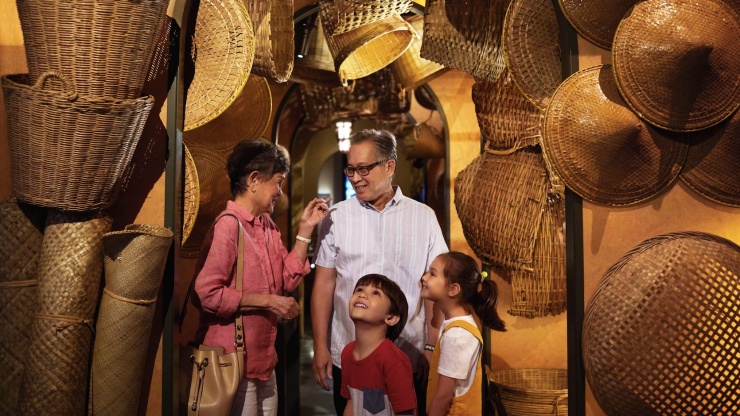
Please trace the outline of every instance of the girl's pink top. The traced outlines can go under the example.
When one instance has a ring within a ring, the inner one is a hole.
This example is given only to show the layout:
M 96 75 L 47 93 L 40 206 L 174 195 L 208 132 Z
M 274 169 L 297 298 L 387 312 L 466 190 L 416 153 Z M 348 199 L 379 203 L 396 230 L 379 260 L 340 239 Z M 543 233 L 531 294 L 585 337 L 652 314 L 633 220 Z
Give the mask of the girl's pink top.
M 235 339 L 234 317 L 243 295 L 236 290 L 236 267 L 238 239 L 238 225 L 233 217 L 228 215 L 218 219 L 205 238 L 196 267 L 197 276 L 195 280 L 193 302 L 201 311 L 199 326 L 195 340 L 205 345 L 224 347 L 226 353 L 235 351 L 234 343 Z M 294 290 L 310 269 L 307 261 L 302 263 L 294 252 L 288 252 L 282 243 L 280 233 L 276 225 L 268 215 L 255 216 L 234 202 L 229 201 L 224 212 L 234 214 L 239 218 L 244 228 L 244 254 L 243 291 L 247 293 L 280 295 Z M 277 354 L 274 346 L 277 330 L 277 315 L 264 309 L 260 309 L 243 313 L 245 336 L 245 377 L 265 380 L 269 378 L 277 362 Z

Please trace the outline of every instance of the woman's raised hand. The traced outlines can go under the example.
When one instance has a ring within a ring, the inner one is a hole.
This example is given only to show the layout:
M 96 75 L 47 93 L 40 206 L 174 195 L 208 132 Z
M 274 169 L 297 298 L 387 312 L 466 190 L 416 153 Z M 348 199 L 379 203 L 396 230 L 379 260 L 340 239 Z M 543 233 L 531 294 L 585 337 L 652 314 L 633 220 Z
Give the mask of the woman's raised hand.
M 309 233 L 313 231 L 313 229 L 327 214 L 329 210 L 327 203 L 333 198 L 330 195 L 327 199 L 315 198 L 306 206 L 301 216 L 301 225 L 305 224 L 308 227 L 310 227 Z

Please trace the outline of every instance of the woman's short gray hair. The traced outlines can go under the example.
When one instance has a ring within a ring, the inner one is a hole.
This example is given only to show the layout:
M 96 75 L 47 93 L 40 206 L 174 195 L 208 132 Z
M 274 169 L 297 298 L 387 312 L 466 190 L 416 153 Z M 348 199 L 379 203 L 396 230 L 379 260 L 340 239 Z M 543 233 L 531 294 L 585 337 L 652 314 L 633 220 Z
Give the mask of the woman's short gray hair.
M 376 158 L 377 161 L 384 160 L 390 160 L 397 161 L 396 137 L 393 134 L 385 130 L 366 129 L 353 134 L 350 138 L 350 144 L 352 145 L 368 141 L 372 142 L 375 146 Z

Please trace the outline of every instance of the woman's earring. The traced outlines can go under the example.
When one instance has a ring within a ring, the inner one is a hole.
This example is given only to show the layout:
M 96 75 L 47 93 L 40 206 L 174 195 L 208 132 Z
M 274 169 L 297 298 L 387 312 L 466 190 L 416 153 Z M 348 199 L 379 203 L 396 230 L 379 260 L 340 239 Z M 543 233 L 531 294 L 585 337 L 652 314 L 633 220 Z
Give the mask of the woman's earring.
M 256 193 L 256 188 L 254 185 L 251 189 L 252 192 L 255 193 Z

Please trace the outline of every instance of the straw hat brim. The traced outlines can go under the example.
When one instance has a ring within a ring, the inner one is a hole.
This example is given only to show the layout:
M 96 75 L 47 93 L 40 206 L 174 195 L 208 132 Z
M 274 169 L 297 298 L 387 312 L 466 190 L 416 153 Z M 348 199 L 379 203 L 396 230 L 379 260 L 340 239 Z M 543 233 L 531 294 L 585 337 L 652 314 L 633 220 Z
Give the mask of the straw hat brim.
M 581 70 L 564 81 L 555 93 L 545 114 L 542 144 L 546 156 L 556 174 L 564 181 L 566 186 L 585 199 L 599 204 L 610 205 L 628 205 L 637 203 L 653 196 L 673 182 L 677 178 L 685 160 L 688 149 L 685 136 L 657 129 L 645 123 L 630 110 L 619 95 L 610 66 L 604 65 Z
M 619 89 L 627 104 L 641 117 L 655 126 L 674 131 L 695 131 L 715 125 L 731 115 L 740 105 L 740 43 L 737 38 L 740 31 L 740 15 L 722 0 L 652 0 L 637 3 L 617 27 L 612 50 L 612 59 Z
M 193 229 L 198 213 L 200 202 L 200 188 L 198 178 L 197 168 L 193 159 L 192 155 L 185 144 L 183 144 L 184 154 L 184 163 L 185 177 L 182 202 L 183 204 L 183 210 L 182 221 L 183 225 L 182 230 L 181 244 L 185 243 L 189 237 Z
M 589 1 L 575 0 L 558 0 L 564 15 L 568 21 L 583 38 L 601 48 L 609 50 L 612 46 L 613 38 L 620 21 L 635 3 L 641 0 L 593 0 Z
M 236 99 L 217 117 L 205 124 L 184 133 L 183 139 L 186 144 L 197 144 L 221 150 L 232 150 L 235 144 L 243 140 L 255 140 L 262 136 L 269 123 L 272 110 L 272 96 L 268 82 L 265 78 L 252 74 Z
M 249 77 L 254 58 L 255 47 L 253 27 L 247 10 L 241 0 L 228 0 L 222 1 L 202 0 L 198 9 L 194 35 L 190 54 L 193 60 L 194 74 L 187 91 L 185 110 L 184 131 L 192 130 L 217 117 L 228 108 L 240 94 Z
M 554 7 L 550 0 L 513 0 L 509 6 L 504 20 L 503 41 L 503 52 L 505 61 L 511 77 L 527 98 L 531 100 L 540 109 L 545 110 L 550 98 L 562 80 L 562 71 L 560 58 L 559 29 Z
M 740 152 L 737 147 L 740 142 L 740 111 L 737 111 L 734 116 L 718 125 L 706 130 L 694 133 L 691 138 L 687 159 L 680 175 L 682 181 L 699 194 L 713 201 L 729 206 L 740 207 Z

